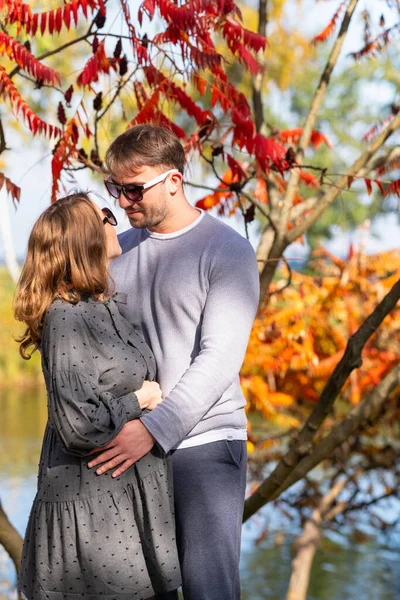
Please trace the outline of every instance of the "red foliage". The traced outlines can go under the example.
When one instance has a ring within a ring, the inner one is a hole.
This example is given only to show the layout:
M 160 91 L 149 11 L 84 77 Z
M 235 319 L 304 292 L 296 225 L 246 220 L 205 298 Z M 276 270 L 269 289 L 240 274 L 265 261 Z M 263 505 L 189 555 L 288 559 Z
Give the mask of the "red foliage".
M 106 55 L 104 45 L 106 44 L 104 39 L 98 46 L 96 51 L 86 64 L 82 72 L 79 76 L 77 80 L 78 85 L 82 87 L 87 86 L 94 82 L 98 81 L 98 76 L 100 72 L 109 73 L 110 67 L 116 68 L 116 59 L 108 59 Z
M 7 12 L 4 20 L 5 24 L 17 24 L 18 31 L 23 28 L 31 36 L 35 36 L 39 29 L 42 36 L 46 32 L 51 34 L 60 33 L 63 27 L 70 28 L 72 17 L 77 26 L 79 10 L 83 13 L 84 17 L 88 18 L 88 8 L 93 12 L 98 11 L 105 16 L 105 6 L 103 0 L 73 0 L 63 6 L 53 10 L 41 13 L 33 13 L 29 5 L 17 0 L 3 2 Z
M 388 45 L 393 34 L 400 32 L 400 24 L 396 23 L 393 27 L 387 29 L 382 32 L 373 40 L 369 42 L 362 48 L 358 51 L 350 54 L 354 60 L 359 60 L 365 57 L 369 57 L 383 51 Z
M 390 183 L 385 189 L 384 192 L 384 197 L 386 197 L 389 195 L 395 195 L 399 197 L 400 197 L 400 179 Z
M 299 141 L 303 132 L 303 128 L 296 128 L 298 129 L 287 130 L 283 130 L 279 132 L 279 136 L 280 140 L 284 143 L 291 144 L 297 144 Z M 313 146 L 317 148 L 324 142 L 329 148 L 333 147 L 331 140 L 325 135 L 318 131 L 313 130 L 311 136 L 310 141 Z
M 16 88 L 4 70 L 0 70 L 0 92 L 4 99 L 8 94 L 13 112 L 17 117 L 21 112 L 26 123 L 33 134 L 39 133 L 50 138 L 61 136 L 61 130 L 57 127 L 50 125 L 45 122 L 29 107 Z
M 24 45 L 4 33 L 0 32 L 0 54 L 7 54 L 10 59 L 15 61 L 19 67 L 31 75 L 37 80 L 53 84 L 57 81 L 61 85 L 61 79 L 59 73 L 44 65 L 33 56 Z
M 312 39 L 312 44 L 316 45 L 320 43 L 325 42 L 331 35 L 335 29 L 339 18 L 348 1 L 344 0 L 339 7 L 326 27 L 316 36 Z
M 364 178 L 365 183 L 367 188 L 367 192 L 369 196 L 370 194 L 371 196 L 372 190 L 371 180 L 368 178 Z
M 53 156 L 51 165 L 52 175 L 52 182 L 51 201 L 55 202 L 59 188 L 61 174 L 65 166 L 69 165 L 72 158 L 77 157 L 77 152 L 76 148 L 79 137 L 78 127 L 75 120 L 71 119 L 67 124 L 61 138 L 57 143 L 53 151 Z
M 19 202 L 20 200 L 21 189 L 2 173 L 0 173 L 0 190 L 2 189 L 4 184 L 6 185 L 6 190 L 8 194 L 10 194 L 14 203 Z
M 313 174 L 302 170 L 300 172 L 300 179 L 303 183 L 309 187 L 314 189 L 318 189 L 320 187 L 320 183 L 319 179 Z
M 262 69 L 262 67 L 250 52 L 248 48 L 252 49 L 254 51 L 265 50 L 266 44 L 266 38 L 258 34 L 252 32 L 242 27 L 239 23 L 227 20 L 224 25 L 222 31 L 229 48 L 236 58 L 246 66 L 251 73 L 256 74 Z
M 393 120 L 393 115 L 389 114 L 386 118 L 379 123 L 370 128 L 363 136 L 363 140 L 369 143 L 370 142 L 385 129 L 388 124 Z

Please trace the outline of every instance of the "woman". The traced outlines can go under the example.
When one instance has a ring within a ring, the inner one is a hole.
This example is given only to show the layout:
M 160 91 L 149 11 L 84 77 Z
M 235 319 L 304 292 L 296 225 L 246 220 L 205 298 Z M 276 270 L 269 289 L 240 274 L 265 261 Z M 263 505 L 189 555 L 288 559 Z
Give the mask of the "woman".
M 150 598 L 175 598 L 180 578 L 175 538 L 172 495 L 168 462 L 156 447 L 116 480 L 106 474 L 99 476 L 87 467 L 88 455 L 94 448 L 103 446 L 113 439 L 127 421 L 140 417 L 142 409 L 152 409 L 161 399 L 159 385 L 151 382 L 155 373 L 154 359 L 149 348 L 133 327 L 120 315 L 117 304 L 125 301 L 121 294 L 111 295 L 110 282 L 107 270 L 108 261 L 122 253 L 115 231 L 116 219 L 109 209 L 99 209 L 83 192 L 58 200 L 40 216 L 31 233 L 26 260 L 16 292 L 15 316 L 26 324 L 26 331 L 19 340 L 21 357 L 29 359 L 33 350 L 40 349 L 48 397 L 48 417 L 39 466 L 38 489 L 29 520 L 24 545 L 19 585 L 21 593 L 26 600 L 128 600 Z

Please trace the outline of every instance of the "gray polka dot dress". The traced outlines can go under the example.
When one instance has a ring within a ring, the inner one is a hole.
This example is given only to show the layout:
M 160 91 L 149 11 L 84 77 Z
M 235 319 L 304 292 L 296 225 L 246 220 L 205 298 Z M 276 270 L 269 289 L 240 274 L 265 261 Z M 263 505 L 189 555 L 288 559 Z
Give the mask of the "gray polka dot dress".
M 42 364 L 48 395 L 48 418 L 39 465 L 38 488 L 26 531 L 19 582 L 20 594 L 28 600 L 139 600 L 179 588 L 180 576 L 175 537 L 170 463 L 157 446 L 118 478 L 113 479 L 110 473 L 97 476 L 94 469 L 87 468 L 88 452 L 111 441 L 127 421 L 140 417 L 141 410 L 134 391 L 140 388 L 144 380 L 155 378 L 155 364 L 150 349 L 132 326 L 120 314 L 116 302 L 126 302 L 126 295 L 118 294 L 104 303 L 87 298 L 74 305 L 57 299 L 46 312 L 41 343 Z

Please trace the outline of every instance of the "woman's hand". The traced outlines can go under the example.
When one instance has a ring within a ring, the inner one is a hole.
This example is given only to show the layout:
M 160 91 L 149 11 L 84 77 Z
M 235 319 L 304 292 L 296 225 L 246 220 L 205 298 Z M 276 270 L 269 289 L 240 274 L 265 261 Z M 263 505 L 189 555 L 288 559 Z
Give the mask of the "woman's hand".
M 163 400 L 162 395 L 162 390 L 157 382 L 144 381 L 142 388 L 135 392 L 136 395 L 139 401 L 140 407 L 143 409 L 153 410 Z

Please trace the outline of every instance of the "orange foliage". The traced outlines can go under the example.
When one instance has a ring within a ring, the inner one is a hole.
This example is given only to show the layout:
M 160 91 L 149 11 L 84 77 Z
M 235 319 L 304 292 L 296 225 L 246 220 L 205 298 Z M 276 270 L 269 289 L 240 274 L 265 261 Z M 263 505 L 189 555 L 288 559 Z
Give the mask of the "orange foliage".
M 248 401 L 248 409 L 258 411 L 275 426 L 292 427 L 304 402 L 316 402 L 333 369 L 342 357 L 348 339 L 382 299 L 399 277 L 400 267 L 400 251 L 383 252 L 368 257 L 362 252 L 352 250 L 347 261 L 334 256 L 322 248 L 313 253 L 310 263 L 317 275 L 310 276 L 294 272 L 292 276 L 292 285 L 279 294 L 272 295 L 265 311 L 255 322 L 241 374 L 243 389 Z M 342 397 L 352 404 L 358 403 L 370 389 L 374 387 L 392 367 L 400 362 L 400 346 L 398 342 L 398 332 L 400 328 L 400 306 L 389 314 L 365 347 L 362 355 L 363 363 L 360 369 L 353 373 L 342 392 Z M 282 287 L 282 281 L 273 283 L 273 290 Z

